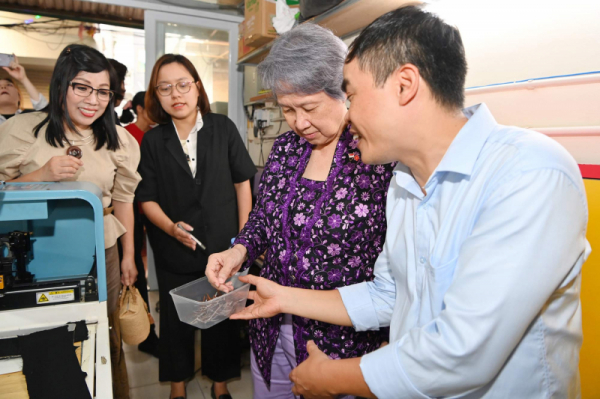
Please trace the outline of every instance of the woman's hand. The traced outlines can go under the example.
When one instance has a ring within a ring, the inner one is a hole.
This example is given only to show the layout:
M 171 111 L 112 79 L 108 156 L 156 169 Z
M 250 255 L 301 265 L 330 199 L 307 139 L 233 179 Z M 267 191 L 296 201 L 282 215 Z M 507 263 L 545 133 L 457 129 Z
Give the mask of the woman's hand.
M 123 285 L 128 286 L 133 286 L 137 278 L 137 274 L 138 274 L 134 259 L 133 257 L 124 257 L 121 262 L 121 281 Z
M 65 155 L 63 156 L 53 156 L 40 170 L 40 181 L 60 181 L 72 178 L 76 175 L 80 167 L 83 166 L 83 161 L 72 156 Z
M 230 319 L 245 319 L 243 320 L 262 318 L 269 318 L 284 312 L 284 301 L 286 289 L 289 289 L 267 279 L 250 275 L 238 277 L 241 282 L 252 284 L 256 286 L 256 291 L 250 291 L 247 297 L 255 302 L 241 311 L 230 316 Z
M 181 225 L 184 229 L 190 232 L 194 230 L 193 227 L 182 221 L 173 224 L 171 228 L 171 235 L 179 241 L 184 245 L 193 250 L 197 249 L 196 248 L 196 243 L 191 237 L 191 233 L 187 233 L 180 229 L 177 225 Z
M 243 245 L 238 244 L 228 250 L 219 253 L 213 254 L 209 257 L 206 269 L 206 275 L 212 286 L 221 291 L 228 292 L 232 290 L 233 288 L 231 284 L 226 284 L 226 281 L 240 269 L 246 257 L 247 251 Z

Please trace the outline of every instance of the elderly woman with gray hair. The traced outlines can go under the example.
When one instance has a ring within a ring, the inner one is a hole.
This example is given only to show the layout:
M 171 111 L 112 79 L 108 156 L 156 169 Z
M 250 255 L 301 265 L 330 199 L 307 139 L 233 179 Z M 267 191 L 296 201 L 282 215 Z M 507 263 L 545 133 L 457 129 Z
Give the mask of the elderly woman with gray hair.
M 246 225 L 236 238 L 232 249 L 210 256 L 206 270 L 209 281 L 217 288 L 226 292 L 231 289 L 224 281 L 236 272 L 248 268 L 255 259 L 266 251 L 261 276 L 283 285 L 305 289 L 328 290 L 372 279 L 374 263 L 382 249 L 386 232 L 385 201 L 393 165 L 363 165 L 346 122 L 346 96 L 342 89 L 344 60 L 347 52 L 347 46 L 330 31 L 316 25 L 306 24 L 285 33 L 274 44 L 268 57 L 258 67 L 259 74 L 265 85 L 273 90 L 285 118 L 292 130 L 280 136 L 274 143 L 260 183 L 258 199 Z M 254 398 L 294 398 L 288 375 L 295 366 L 307 358 L 307 342 L 312 340 L 330 358 L 358 357 L 377 349 L 386 338 L 384 331 L 356 332 L 353 328 L 337 326 L 284 314 L 275 317 L 250 321 Z

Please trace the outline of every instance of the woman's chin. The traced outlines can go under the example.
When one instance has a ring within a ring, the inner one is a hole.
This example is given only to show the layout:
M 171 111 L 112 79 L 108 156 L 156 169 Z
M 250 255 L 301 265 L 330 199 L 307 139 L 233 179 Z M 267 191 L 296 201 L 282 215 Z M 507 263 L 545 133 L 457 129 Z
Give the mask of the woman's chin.
M 95 120 L 88 120 L 84 121 L 77 119 L 73 119 L 73 123 L 77 129 L 82 130 L 88 130 Z

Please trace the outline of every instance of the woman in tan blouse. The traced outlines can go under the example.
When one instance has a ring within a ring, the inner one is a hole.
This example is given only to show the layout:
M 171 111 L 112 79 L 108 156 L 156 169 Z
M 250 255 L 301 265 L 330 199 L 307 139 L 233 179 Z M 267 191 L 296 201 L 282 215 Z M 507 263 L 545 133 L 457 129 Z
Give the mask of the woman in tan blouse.
M 116 311 L 121 283 L 130 286 L 135 282 L 137 274 L 134 259 L 133 228 L 133 202 L 135 189 L 141 179 L 137 171 L 140 155 L 139 147 L 135 139 L 125 129 L 115 125 L 112 98 L 116 83 L 111 75 L 111 68 L 104 56 L 96 50 L 83 45 L 70 45 L 63 50 L 57 61 L 50 85 L 50 103 L 46 111 L 15 116 L 0 126 L 0 180 L 12 182 L 84 181 L 95 183 L 102 190 L 102 201 L 105 212 L 104 222 L 109 323 L 117 328 L 111 328 L 111 355 L 115 398 L 129 398 L 129 391 Z M 120 236 L 124 255 L 120 264 L 116 242 Z

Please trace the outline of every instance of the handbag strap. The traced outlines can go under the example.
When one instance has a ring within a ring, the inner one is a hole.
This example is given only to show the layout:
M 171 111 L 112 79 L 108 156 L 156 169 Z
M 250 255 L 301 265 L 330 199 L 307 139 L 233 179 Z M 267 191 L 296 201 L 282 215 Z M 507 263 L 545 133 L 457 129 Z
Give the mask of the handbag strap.
M 120 303 L 120 308 L 122 308 L 124 304 L 126 297 L 129 297 L 126 299 L 134 304 L 137 302 L 137 297 L 140 298 L 144 306 L 146 312 L 149 313 L 148 306 L 145 300 L 141 296 L 141 295 L 135 286 L 130 286 L 122 285 L 122 291 L 121 295 L 119 299 Z
M 120 307 L 123 307 L 125 300 L 133 302 L 135 305 L 136 301 L 136 295 L 135 295 L 137 290 L 134 286 L 130 286 L 122 285 L 121 294 L 119 299 L 120 305 Z

